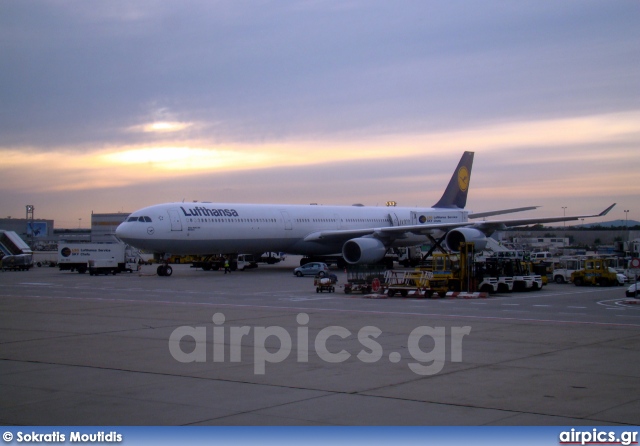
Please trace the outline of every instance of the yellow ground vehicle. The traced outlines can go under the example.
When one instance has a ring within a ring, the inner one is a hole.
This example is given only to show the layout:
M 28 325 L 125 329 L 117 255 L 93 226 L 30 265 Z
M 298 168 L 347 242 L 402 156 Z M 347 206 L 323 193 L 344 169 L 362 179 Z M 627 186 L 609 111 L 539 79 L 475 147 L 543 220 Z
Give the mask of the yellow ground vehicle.
M 432 274 L 427 271 L 402 271 L 386 270 L 384 276 L 384 282 L 382 288 L 389 297 L 393 297 L 397 292 L 404 298 L 410 293 L 416 296 L 425 296 L 430 297 L 433 293 L 429 286 L 429 279 Z
M 455 254 L 434 254 L 430 260 L 424 267 L 418 268 L 420 270 L 425 270 L 431 273 L 428 282 L 427 286 L 432 293 L 437 291 L 440 295 L 444 295 L 447 291 L 480 291 L 493 293 L 498 291 L 498 279 L 480 274 L 476 278 L 476 274 L 479 270 L 473 262 L 474 252 L 474 243 L 463 243 L 460 247 L 460 252 Z
M 606 259 L 589 259 L 584 261 L 584 268 L 580 270 L 574 271 L 571 275 L 572 282 L 577 286 L 589 285 L 610 286 L 618 285 L 617 274 L 609 269 Z

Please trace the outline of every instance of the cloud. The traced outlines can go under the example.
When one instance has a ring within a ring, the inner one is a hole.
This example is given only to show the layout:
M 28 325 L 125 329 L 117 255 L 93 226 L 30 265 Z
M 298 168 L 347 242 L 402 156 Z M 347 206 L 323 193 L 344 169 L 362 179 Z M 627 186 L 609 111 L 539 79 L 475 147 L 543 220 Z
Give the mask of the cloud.
M 6 68 L 0 72 L 2 115 L 0 126 L 3 146 L 72 147 L 79 152 L 106 144 L 136 144 L 146 139 L 125 130 L 150 120 L 158 109 L 170 110 L 173 121 L 202 123 L 197 136 L 230 143 L 322 137 L 413 132 L 517 119 L 524 120 L 623 111 L 635 108 L 638 100 L 635 84 L 640 72 L 636 54 L 640 37 L 631 6 L 582 2 L 578 5 L 558 4 L 551 8 L 529 0 L 512 7 L 500 2 L 481 2 L 472 7 L 466 2 L 310 2 L 229 2 L 225 1 L 151 2 L 43 2 L 37 6 L 22 2 L 5 5 L 0 35 L 7 44 L 0 51 Z
M 519 170 L 539 165 L 546 166 L 539 174 L 541 180 L 557 168 L 556 176 L 574 185 L 560 184 L 557 178 L 545 179 L 544 183 L 567 193 L 582 194 L 589 189 L 576 184 L 585 168 L 600 168 L 613 163 L 604 170 L 618 188 L 622 185 L 608 173 L 616 170 L 616 179 L 629 174 L 631 166 L 624 161 L 635 154 L 640 140 L 640 112 L 593 116 L 584 116 L 564 119 L 521 122 L 509 122 L 430 133 L 389 135 L 341 141 L 331 140 L 305 140 L 258 144 L 212 144 L 207 141 L 173 141 L 167 138 L 158 144 L 103 148 L 99 151 L 78 154 L 62 149 L 58 151 L 19 150 L 7 149 L 0 151 L 4 161 L 0 171 L 4 173 L 0 186 L 35 191 L 45 188 L 56 190 L 97 189 L 122 185 L 143 185 L 159 179 L 177 181 L 194 175 L 249 171 L 280 168 L 366 162 L 384 166 L 391 162 L 401 165 L 420 158 L 428 166 L 432 159 L 441 159 L 447 154 L 458 154 L 465 150 L 481 152 L 484 159 L 491 159 L 490 172 L 504 172 L 499 188 L 509 181 L 521 180 Z M 351 175 L 365 181 L 367 172 L 356 172 Z M 437 177 L 441 183 L 450 175 L 448 169 Z M 404 168 L 399 177 L 414 177 L 418 172 L 409 175 Z M 17 183 L 17 177 L 30 180 Z M 46 173 L 56 171 L 55 177 Z
M 593 0 L 549 4 L 528 0 L 515 4 L 489 0 L 474 2 L 329 0 L 325 1 L 102 1 L 5 2 L 0 7 L 0 57 L 4 64 L 0 74 L 0 185 L 6 193 L 0 207 L 30 194 L 70 194 L 78 201 L 82 190 L 108 199 L 128 187 L 126 208 L 147 200 L 158 189 L 164 196 L 190 194 L 203 198 L 219 178 L 224 184 L 224 197 L 240 201 L 267 200 L 272 195 L 285 201 L 375 201 L 387 190 L 399 202 L 431 204 L 423 189 L 439 191 L 451 168 L 446 162 L 465 150 L 478 151 L 472 180 L 477 196 L 509 201 L 532 197 L 567 200 L 569 196 L 637 196 L 629 160 L 637 154 L 640 93 L 636 85 L 640 74 L 640 33 L 635 2 L 605 3 Z M 325 199 L 308 199 L 322 189 Z

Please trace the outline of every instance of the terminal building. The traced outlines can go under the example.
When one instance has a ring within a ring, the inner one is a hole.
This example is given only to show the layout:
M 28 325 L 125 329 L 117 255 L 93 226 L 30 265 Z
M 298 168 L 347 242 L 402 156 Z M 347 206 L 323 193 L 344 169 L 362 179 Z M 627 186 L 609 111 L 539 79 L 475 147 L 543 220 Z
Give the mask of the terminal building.
M 54 220 L 40 219 L 13 218 L 9 217 L 0 219 L 0 229 L 2 230 L 15 232 L 20 238 L 31 246 L 45 246 L 57 242 L 58 238 L 55 233 L 54 224 Z
M 116 241 L 115 236 L 115 232 L 117 227 L 128 218 L 129 213 L 91 213 L 91 242 L 111 242 Z
M 126 220 L 130 213 L 91 213 L 91 229 L 55 229 L 54 220 L 45 219 L 5 218 L 0 218 L 0 230 L 12 231 L 18 234 L 22 240 L 31 246 L 34 251 L 51 250 L 57 250 L 56 246 L 59 240 L 82 242 L 115 242 L 115 231 L 119 224 Z

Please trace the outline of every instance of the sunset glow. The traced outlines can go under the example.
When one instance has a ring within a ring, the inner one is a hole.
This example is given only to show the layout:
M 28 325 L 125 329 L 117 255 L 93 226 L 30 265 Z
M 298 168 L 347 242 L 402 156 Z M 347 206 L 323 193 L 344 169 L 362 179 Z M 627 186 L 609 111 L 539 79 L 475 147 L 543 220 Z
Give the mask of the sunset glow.
M 168 200 L 348 204 L 377 204 L 392 200 L 404 205 L 431 205 L 437 200 L 463 150 L 475 152 L 468 206 L 477 211 L 532 205 L 544 206 L 536 212 L 552 217 L 561 209 L 582 214 L 601 210 L 618 201 L 610 216 L 640 220 L 640 184 L 636 178 L 640 147 L 640 58 L 640 33 L 635 2 L 528 2 L 511 7 L 490 0 L 487 5 L 436 2 L 275 2 L 267 15 L 241 2 L 162 3 L 162 7 L 138 4 L 134 16 L 99 1 L 96 9 L 74 0 L 70 4 L 15 2 L 5 12 L 0 124 L 0 209 L 13 216 L 23 212 L 25 203 L 35 204 L 39 216 L 72 223 L 87 222 L 89 211 L 128 211 Z
M 152 122 L 154 123 L 144 124 L 145 125 L 130 127 L 134 131 L 139 131 L 147 133 L 167 133 L 178 132 L 186 129 L 194 125 L 190 123 L 176 122 Z

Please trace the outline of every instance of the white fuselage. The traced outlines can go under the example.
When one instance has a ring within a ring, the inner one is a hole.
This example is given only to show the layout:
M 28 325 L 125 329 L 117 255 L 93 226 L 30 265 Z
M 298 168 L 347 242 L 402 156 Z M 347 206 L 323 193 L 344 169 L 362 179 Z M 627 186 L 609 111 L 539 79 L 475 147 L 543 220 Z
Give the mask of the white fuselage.
M 195 203 L 168 203 L 144 208 L 135 212 L 117 228 L 116 234 L 120 239 L 136 247 L 158 253 L 185 254 L 213 254 L 279 252 L 306 255 L 326 255 L 340 253 L 345 239 L 332 239 L 325 241 L 305 241 L 306 236 L 323 231 L 342 231 L 410 225 L 465 222 L 469 211 L 457 209 L 347 206 L 245 204 L 199 202 Z M 392 246 L 409 246 L 419 244 L 428 240 L 427 236 L 409 233 L 393 242 Z M 438 236 L 440 231 L 434 230 L 433 235 Z

